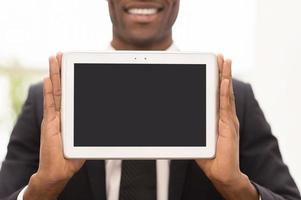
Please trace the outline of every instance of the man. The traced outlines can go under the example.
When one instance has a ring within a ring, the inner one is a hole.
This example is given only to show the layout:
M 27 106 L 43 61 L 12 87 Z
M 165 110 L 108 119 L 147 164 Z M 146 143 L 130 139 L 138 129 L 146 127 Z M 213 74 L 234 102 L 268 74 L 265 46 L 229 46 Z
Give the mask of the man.
M 54 57 L 50 57 L 50 78 L 46 78 L 43 85 L 39 84 L 31 87 L 21 114 L 14 128 L 8 147 L 8 151 L 0 173 L 0 200 L 11 200 L 22 199 L 26 200 L 45 199 L 99 200 L 152 199 L 187 200 L 196 199 L 259 200 L 300 200 L 300 194 L 281 157 L 276 139 L 272 134 L 269 126 L 266 121 L 249 85 L 232 79 L 231 74 L 231 61 L 224 60 L 222 56 L 218 56 L 218 62 L 220 73 L 220 100 L 217 147 L 216 157 L 212 159 L 178 161 L 173 159 L 168 165 L 168 173 L 158 177 L 158 173 L 163 167 L 157 164 L 157 175 L 153 173 L 146 179 L 142 177 L 149 175 L 143 169 L 154 172 L 152 161 L 142 162 L 133 161 L 129 168 L 135 168 L 134 172 L 124 167 L 127 162 L 115 161 L 97 161 L 69 160 L 64 158 L 62 150 L 62 143 L 60 135 L 60 101 L 61 97 L 60 82 L 61 53 Z M 121 50 L 165 50 L 173 47 L 172 34 L 172 27 L 178 14 L 179 0 L 108 0 L 113 29 L 112 49 Z M 149 186 L 148 179 L 157 176 L 157 183 L 160 187 Z M 139 181 L 131 179 L 136 173 L 140 173 Z M 167 187 L 163 184 L 168 178 Z

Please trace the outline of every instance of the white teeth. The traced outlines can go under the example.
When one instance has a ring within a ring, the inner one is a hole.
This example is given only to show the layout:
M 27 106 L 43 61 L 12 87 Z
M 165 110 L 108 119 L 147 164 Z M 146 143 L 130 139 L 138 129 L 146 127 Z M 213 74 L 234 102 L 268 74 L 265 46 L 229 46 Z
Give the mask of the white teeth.
M 131 8 L 133 9 L 129 9 L 128 12 L 128 13 L 136 15 L 152 15 L 157 13 L 158 11 L 158 9 L 154 8 Z

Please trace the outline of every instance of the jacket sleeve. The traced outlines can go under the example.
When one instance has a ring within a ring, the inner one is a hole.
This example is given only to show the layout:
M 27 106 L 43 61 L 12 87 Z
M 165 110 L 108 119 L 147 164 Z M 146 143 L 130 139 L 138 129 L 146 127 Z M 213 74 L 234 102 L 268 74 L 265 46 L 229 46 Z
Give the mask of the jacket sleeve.
M 283 161 L 281 155 L 276 137 L 272 135 L 271 129 L 265 118 L 263 113 L 254 96 L 251 86 L 245 84 L 244 106 L 243 121 L 241 122 L 240 149 L 240 160 L 241 170 L 248 175 L 251 180 L 260 194 L 262 200 L 300 200 L 300 194 L 296 185 L 290 173 L 288 168 Z
M 40 85 L 35 85 L 30 88 L 27 99 L 24 104 L 21 112 L 13 129 L 8 146 L 7 150 L 7 154 L 1 168 L 0 173 L 0 200 L 16 200 L 22 188 L 27 185 L 31 175 L 37 171 L 39 159 L 40 130 L 40 123 L 37 116 L 37 95 L 41 95 L 43 94 L 38 94 Z

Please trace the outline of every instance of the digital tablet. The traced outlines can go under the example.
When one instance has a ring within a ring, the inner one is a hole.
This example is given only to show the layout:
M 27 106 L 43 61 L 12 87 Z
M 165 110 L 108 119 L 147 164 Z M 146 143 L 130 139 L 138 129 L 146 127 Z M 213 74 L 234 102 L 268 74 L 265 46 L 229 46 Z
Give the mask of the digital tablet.
M 62 69 L 62 105 L 61 109 L 63 147 L 65 158 L 102 159 L 180 159 L 211 158 L 215 156 L 217 125 L 218 68 L 215 54 L 150 51 L 117 51 L 115 52 L 102 52 L 88 53 L 72 52 L 63 54 Z

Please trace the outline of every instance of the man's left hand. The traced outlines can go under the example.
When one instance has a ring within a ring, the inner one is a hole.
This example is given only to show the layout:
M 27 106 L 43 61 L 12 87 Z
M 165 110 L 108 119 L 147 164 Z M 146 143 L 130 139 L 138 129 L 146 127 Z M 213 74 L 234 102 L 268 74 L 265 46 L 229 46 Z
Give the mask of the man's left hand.
M 214 159 L 200 159 L 195 161 L 204 172 L 224 198 L 228 200 L 244 199 L 245 200 L 259 200 L 258 194 L 254 186 L 250 181 L 248 177 L 240 171 L 239 160 L 239 122 L 236 114 L 235 101 L 233 89 L 231 70 L 231 60 L 224 60 L 223 55 L 218 55 L 217 60 L 219 68 L 219 109 L 218 130 L 218 134 L 216 151 L 216 155 Z

